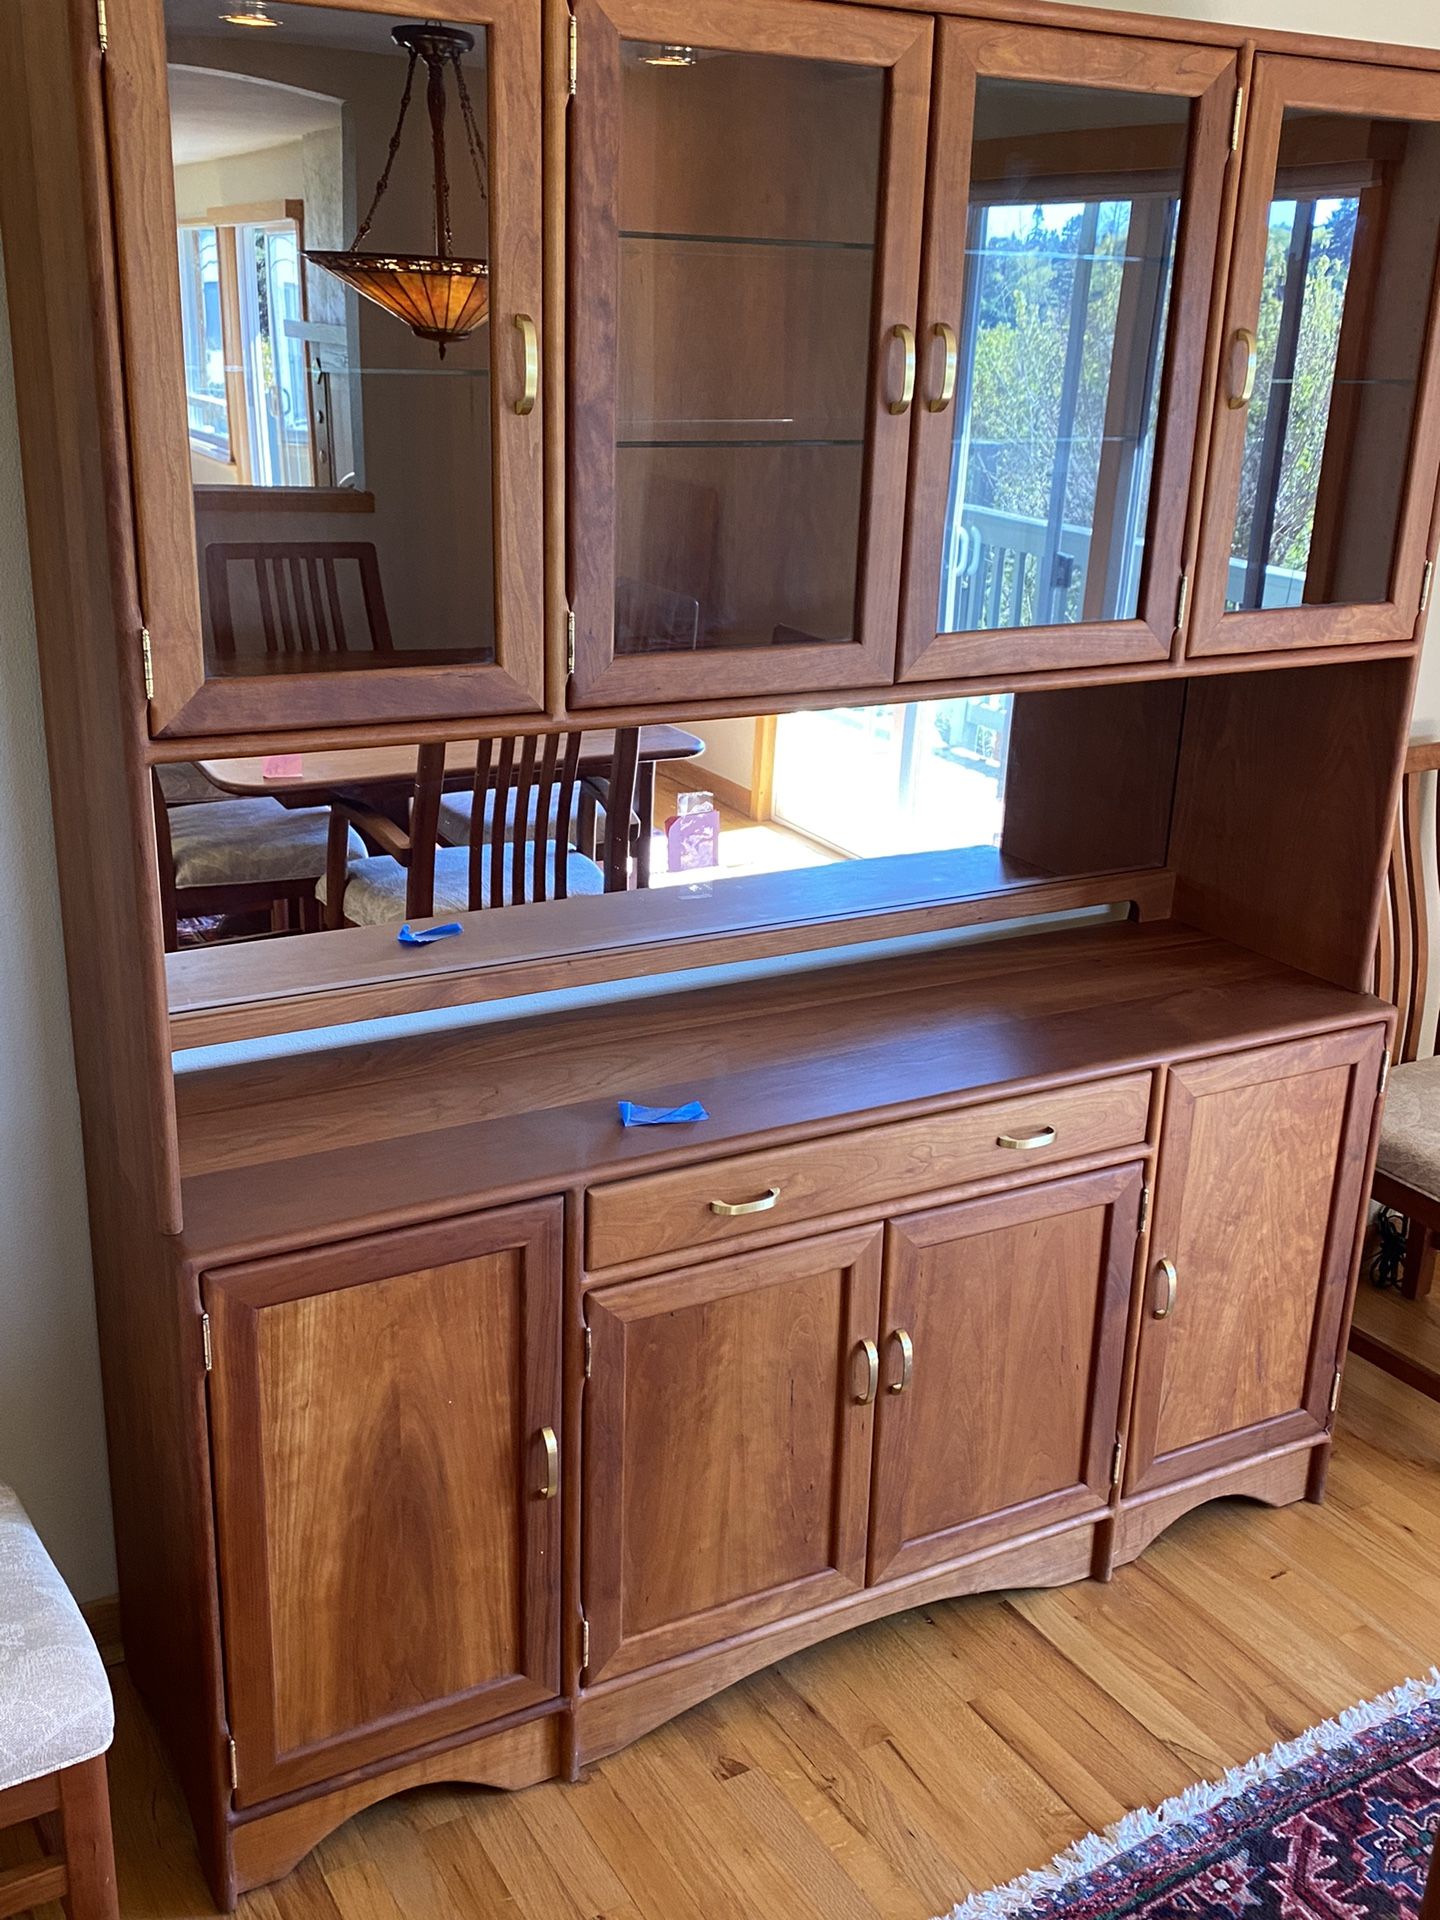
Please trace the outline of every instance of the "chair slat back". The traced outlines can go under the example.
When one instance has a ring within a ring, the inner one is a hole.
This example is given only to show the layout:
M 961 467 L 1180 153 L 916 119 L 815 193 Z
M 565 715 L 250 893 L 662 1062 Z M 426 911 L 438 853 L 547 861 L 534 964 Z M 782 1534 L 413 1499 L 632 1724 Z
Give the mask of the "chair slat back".
M 537 736 L 503 736 L 477 742 L 467 861 L 469 909 L 568 898 L 571 826 L 577 812 L 582 734 L 569 732 Z M 419 748 L 411 815 L 406 915 L 422 919 L 433 915 L 436 854 L 446 752 L 445 743 L 429 743 Z M 638 774 L 639 729 L 618 730 L 609 779 L 603 868 L 606 891 L 625 891 L 629 884 L 629 835 Z
M 237 625 L 232 588 L 232 568 L 252 585 L 265 654 L 274 657 L 367 651 L 390 654 L 393 648 L 375 546 L 367 542 L 212 543 L 206 548 L 207 593 L 213 644 L 220 659 L 236 657 Z M 357 618 L 352 584 L 358 584 L 362 632 Z
M 1376 994 L 1396 1006 L 1400 1015 L 1396 1041 L 1398 1061 L 1409 1062 L 1434 1049 L 1434 1034 L 1426 1044 L 1426 1008 L 1429 974 L 1428 879 L 1440 863 L 1440 809 L 1432 821 L 1431 845 L 1425 836 L 1426 790 L 1440 766 L 1440 742 L 1412 743 L 1407 754 L 1375 955 L 1374 982 Z

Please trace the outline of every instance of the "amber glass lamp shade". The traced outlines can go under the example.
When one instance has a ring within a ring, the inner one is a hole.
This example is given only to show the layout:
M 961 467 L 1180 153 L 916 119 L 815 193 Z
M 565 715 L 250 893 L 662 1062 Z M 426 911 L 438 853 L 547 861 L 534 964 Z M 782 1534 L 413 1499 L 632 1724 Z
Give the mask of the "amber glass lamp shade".
M 438 343 L 442 357 L 448 344 L 465 338 L 484 323 L 489 313 L 489 266 L 485 261 L 468 258 L 309 251 L 306 258 L 325 268 L 404 323 L 418 336 Z

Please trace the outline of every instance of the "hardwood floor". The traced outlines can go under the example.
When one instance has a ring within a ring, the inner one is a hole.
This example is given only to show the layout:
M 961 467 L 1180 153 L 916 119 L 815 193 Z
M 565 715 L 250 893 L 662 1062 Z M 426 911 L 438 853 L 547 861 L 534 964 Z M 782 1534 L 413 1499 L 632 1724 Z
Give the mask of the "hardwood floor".
M 1357 1302 L 1355 1324 L 1378 1341 L 1435 1373 L 1440 1375 L 1440 1294 L 1434 1293 L 1421 1300 L 1410 1300 L 1395 1291 L 1363 1287 Z
M 983 1597 L 922 1609 L 788 1659 L 605 1762 L 577 1787 L 547 1785 L 516 1796 L 439 1787 L 380 1804 L 337 1832 L 287 1881 L 242 1902 L 245 1920 L 764 1920 L 929 1920 L 974 1888 L 1004 1880 L 1134 1806 L 1166 1797 L 1432 1665 L 1440 1638 L 1440 1409 L 1362 1363 L 1351 1363 L 1327 1504 L 1274 1511 L 1225 1502 L 1184 1518 L 1110 1585 Z M 184 1920 L 210 1912 L 183 1814 L 122 1671 L 112 1777 L 122 1910 L 127 1920 Z

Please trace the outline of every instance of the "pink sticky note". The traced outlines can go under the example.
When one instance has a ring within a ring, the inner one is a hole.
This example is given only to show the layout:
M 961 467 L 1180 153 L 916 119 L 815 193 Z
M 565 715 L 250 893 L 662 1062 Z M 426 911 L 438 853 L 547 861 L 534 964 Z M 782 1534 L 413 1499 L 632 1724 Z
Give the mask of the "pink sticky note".
M 288 754 L 275 754 L 264 756 L 262 760 L 262 778 L 267 779 L 285 779 L 301 777 L 303 770 L 303 756 L 297 752 Z

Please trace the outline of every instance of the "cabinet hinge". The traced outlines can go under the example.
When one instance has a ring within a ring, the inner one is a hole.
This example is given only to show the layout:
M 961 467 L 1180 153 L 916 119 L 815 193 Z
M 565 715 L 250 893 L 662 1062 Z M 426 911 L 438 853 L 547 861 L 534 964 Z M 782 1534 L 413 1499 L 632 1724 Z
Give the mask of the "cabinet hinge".
M 96 11 L 97 33 L 99 49 L 103 53 L 108 50 L 108 25 L 107 0 L 96 0 Z
M 1151 1189 L 1149 1184 L 1145 1183 L 1142 1187 L 1137 1224 L 1137 1238 L 1145 1233 L 1149 1223 L 1151 1203 Z
M 1232 151 L 1238 151 L 1240 143 L 1245 95 L 1245 88 L 1237 87 L 1233 112 L 1230 145 Z
M 1419 603 L 1419 610 L 1423 615 L 1428 609 L 1434 579 L 1435 561 L 1431 559 L 1426 562 L 1423 575 Z
M 578 22 L 573 15 L 569 18 L 568 33 L 568 94 L 573 99 L 577 93 L 578 55 Z
M 1337 1366 L 1334 1373 L 1328 1404 L 1328 1410 L 1332 1417 L 1336 1412 L 1341 1389 L 1342 1375 L 1341 1367 Z
M 574 611 L 567 609 L 567 670 L 570 675 L 574 675 L 576 668 L 576 617 Z
M 1110 1486 L 1112 1490 L 1119 1487 L 1123 1468 L 1124 1450 L 1124 1443 L 1123 1438 L 1117 1438 L 1112 1458 Z
M 238 1757 L 236 1743 L 233 1737 L 229 1737 L 228 1743 L 229 1779 L 232 1791 L 238 1790 L 239 1785 L 238 1774 Z
M 1377 1096 L 1383 1096 L 1387 1087 L 1389 1074 L 1391 1066 L 1391 1053 L 1388 1047 L 1383 1050 L 1377 1092 Z
M 204 1369 L 208 1375 L 213 1369 L 213 1352 L 211 1322 L 208 1312 L 201 1312 L 201 1332 Z
M 148 627 L 142 627 L 140 632 L 145 699 L 150 700 L 154 698 L 154 679 L 152 641 Z
M 1188 605 L 1190 593 L 1190 577 L 1187 571 L 1181 574 L 1177 598 L 1174 633 L 1178 636 L 1183 630 L 1188 612 Z
M 591 1328 L 586 1324 L 583 1331 L 583 1375 L 586 1380 L 591 1379 L 593 1360 L 593 1336 Z
M 590 1658 L 590 1624 L 587 1617 L 582 1612 L 580 1626 L 580 1672 L 582 1679 L 588 1669 Z

